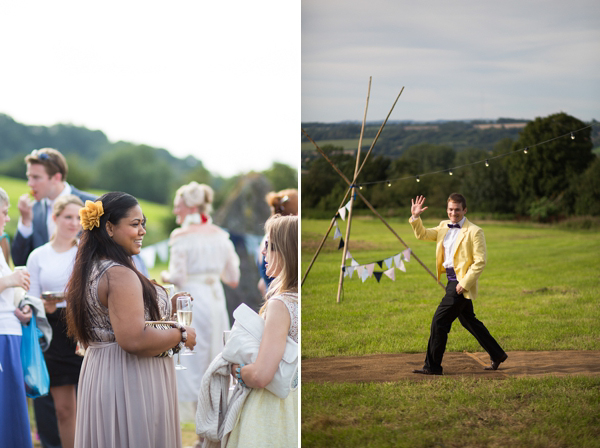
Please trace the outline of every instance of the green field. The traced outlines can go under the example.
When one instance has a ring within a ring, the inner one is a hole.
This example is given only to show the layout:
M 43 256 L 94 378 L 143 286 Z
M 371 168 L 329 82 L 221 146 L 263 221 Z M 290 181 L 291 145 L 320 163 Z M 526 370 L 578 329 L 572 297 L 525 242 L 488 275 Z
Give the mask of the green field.
M 541 379 L 519 378 L 496 380 L 438 378 L 434 381 L 351 384 L 302 384 L 302 446 L 600 446 L 600 377 L 550 377 Z M 480 294 L 476 300 L 475 311 L 506 351 L 521 350 L 600 350 L 600 233 L 592 231 L 566 231 L 554 227 L 506 222 L 475 222 L 484 228 L 488 250 L 488 264 L 480 280 Z M 379 284 L 375 279 L 345 279 L 342 303 L 335 303 L 342 254 L 332 232 L 302 288 L 302 358 L 390 353 L 424 353 L 432 315 L 444 292 L 415 260 L 406 264 L 407 273 L 396 270 L 396 282 L 384 276 Z M 354 219 L 349 249 L 360 264 L 379 261 L 405 249 L 379 220 Z M 302 220 L 302 275 L 329 225 L 328 221 Z M 415 240 L 407 220 L 391 220 L 391 225 L 418 256 L 434 271 L 434 244 Z M 472 336 L 456 322 L 449 337 L 447 351 L 483 351 Z M 436 225 L 437 221 L 425 221 L 426 226 Z
M 349 150 L 357 150 L 359 141 L 358 137 L 357 139 L 346 139 L 326 140 L 322 140 L 316 141 L 320 148 L 326 145 L 332 145 L 338 147 L 342 147 Z M 368 138 L 363 138 L 362 145 L 362 149 L 368 149 L 374 140 L 373 136 Z M 301 142 L 301 150 L 316 150 L 314 144 L 310 142 Z

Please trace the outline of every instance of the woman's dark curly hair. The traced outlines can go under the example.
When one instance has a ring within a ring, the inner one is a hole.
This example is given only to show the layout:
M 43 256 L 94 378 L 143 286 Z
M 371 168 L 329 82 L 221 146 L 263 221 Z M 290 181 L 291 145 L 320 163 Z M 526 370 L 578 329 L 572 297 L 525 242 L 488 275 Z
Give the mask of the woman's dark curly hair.
M 114 242 L 106 230 L 106 223 L 110 222 L 114 225 L 118 225 L 119 221 L 128 216 L 132 208 L 138 205 L 136 198 L 126 193 L 120 192 L 109 192 L 99 198 L 103 205 L 104 213 L 100 218 L 100 227 L 94 227 L 90 230 L 84 230 L 79 245 L 73 270 L 66 289 L 67 307 L 66 311 L 68 334 L 86 346 L 92 339 L 89 305 L 87 298 L 90 291 L 90 274 L 94 265 L 101 259 L 107 259 L 112 260 L 134 271 L 142 284 L 144 306 L 149 313 L 152 320 L 160 320 L 160 314 L 157 301 L 156 285 L 137 270 L 131 257 L 122 246 Z

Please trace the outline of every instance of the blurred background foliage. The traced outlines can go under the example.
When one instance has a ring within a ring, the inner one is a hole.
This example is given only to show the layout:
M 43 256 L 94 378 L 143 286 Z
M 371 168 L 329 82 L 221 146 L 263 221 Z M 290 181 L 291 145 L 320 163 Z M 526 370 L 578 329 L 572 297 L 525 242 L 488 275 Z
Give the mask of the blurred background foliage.
M 490 127 L 479 122 L 455 122 L 427 123 L 417 126 L 409 124 L 387 124 L 356 182 L 363 185 L 361 193 L 384 216 L 410 215 L 411 198 L 424 194 L 432 217 L 445 217 L 446 198 L 452 192 L 460 192 L 466 196 L 469 212 L 488 219 L 522 219 L 543 222 L 553 222 L 576 216 L 600 216 L 600 164 L 598 160 L 600 135 L 598 122 L 586 123 L 563 112 L 529 121 L 521 120 L 521 126 L 497 126 L 514 124 L 520 120 L 500 119 Z M 302 215 L 311 218 L 331 218 L 340 206 L 348 186 L 306 139 L 302 144 Z M 350 180 L 353 176 L 360 125 L 345 123 L 336 124 L 303 123 L 303 129 L 320 145 L 319 136 L 323 143 L 322 149 Z M 355 204 L 355 213 L 372 214 L 359 199 Z M 364 134 L 369 137 L 379 128 L 372 123 Z M 360 149 L 363 161 L 369 148 L 371 140 Z M 522 151 L 528 147 L 527 155 Z

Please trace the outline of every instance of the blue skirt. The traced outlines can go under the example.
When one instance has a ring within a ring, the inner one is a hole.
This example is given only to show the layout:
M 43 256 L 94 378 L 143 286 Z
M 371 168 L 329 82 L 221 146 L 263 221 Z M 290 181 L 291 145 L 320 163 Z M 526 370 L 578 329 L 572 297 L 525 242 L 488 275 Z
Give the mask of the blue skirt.
M 31 447 L 32 443 L 30 426 L 20 354 L 21 336 L 11 335 L 0 335 L 0 448 L 17 447 Z

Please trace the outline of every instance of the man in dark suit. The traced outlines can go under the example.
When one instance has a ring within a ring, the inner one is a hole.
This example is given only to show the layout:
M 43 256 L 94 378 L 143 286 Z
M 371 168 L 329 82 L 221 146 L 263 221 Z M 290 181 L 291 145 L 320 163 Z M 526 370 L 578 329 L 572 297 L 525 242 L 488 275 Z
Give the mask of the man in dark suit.
M 54 230 L 54 224 L 51 216 L 54 202 L 59 196 L 70 194 L 78 196 L 83 202 L 97 199 L 94 195 L 80 191 L 66 182 L 68 167 L 66 160 L 60 152 L 51 148 L 44 148 L 34 151 L 26 157 L 28 185 L 35 202 L 31 199 L 29 194 L 24 194 L 19 198 L 18 207 L 20 214 L 17 231 L 12 246 L 11 253 L 15 266 L 25 265 L 29 254 L 36 248 L 48 242 L 51 235 Z
M 80 197 L 84 203 L 88 200 L 96 200 L 95 196 L 78 190 L 66 182 L 68 167 L 66 160 L 60 152 L 51 148 L 44 148 L 34 151 L 26 157 L 28 185 L 35 200 L 31 199 L 29 194 L 24 194 L 19 198 L 18 207 L 20 214 L 17 230 L 11 249 L 11 253 L 15 266 L 24 266 L 30 253 L 36 248 L 48 242 L 50 237 L 54 231 L 54 223 L 52 219 L 52 210 L 54 202 L 59 196 L 70 194 Z M 43 447 L 48 448 L 61 447 L 60 439 L 54 405 L 51 395 L 34 399 L 34 407 L 39 436 Z

